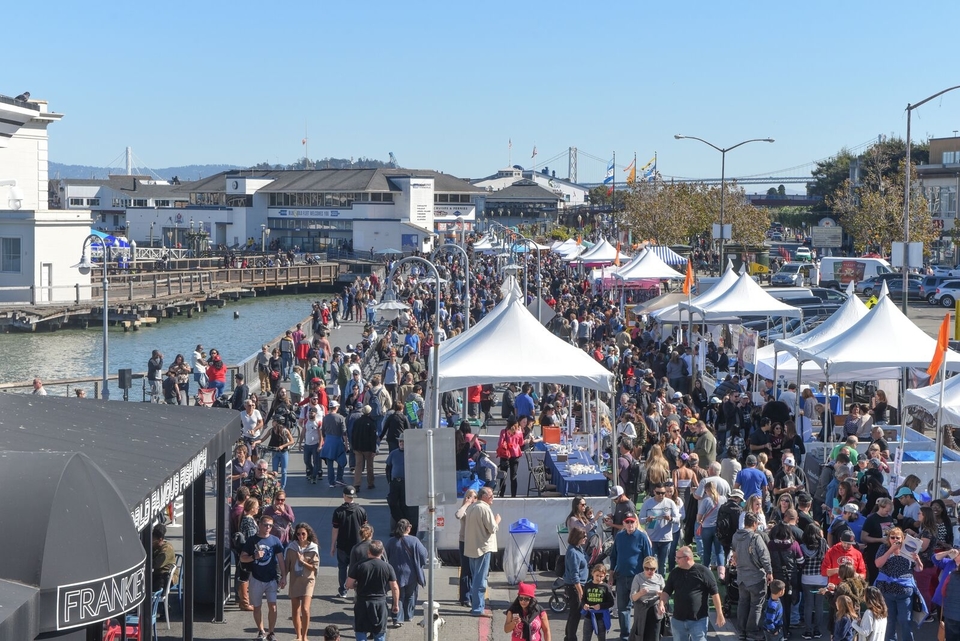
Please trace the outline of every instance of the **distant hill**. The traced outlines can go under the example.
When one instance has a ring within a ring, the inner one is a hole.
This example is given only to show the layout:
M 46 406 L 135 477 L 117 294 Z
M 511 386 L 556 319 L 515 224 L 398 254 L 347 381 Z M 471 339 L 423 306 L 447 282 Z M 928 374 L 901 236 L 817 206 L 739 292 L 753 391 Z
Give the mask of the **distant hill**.
M 374 159 L 361 158 L 356 160 L 352 159 L 326 158 L 313 160 L 301 159 L 289 165 L 266 163 L 260 163 L 251 167 L 224 164 L 192 165 L 154 169 L 136 168 L 135 173 L 157 175 L 164 179 L 170 179 L 176 176 L 182 181 L 190 181 L 202 179 L 225 171 L 239 169 L 295 169 L 314 168 L 318 169 L 335 168 L 385 168 L 394 167 L 394 164 Z M 124 174 L 124 169 L 117 167 L 113 168 L 64 164 L 50 161 L 48 172 L 50 179 L 57 178 L 105 179 L 112 175 Z
M 193 165 L 154 169 L 137 168 L 135 173 L 152 175 L 154 173 L 165 179 L 170 179 L 175 176 L 179 177 L 181 181 L 196 180 L 229 170 L 243 168 L 237 165 Z M 117 167 L 112 168 L 64 164 L 50 161 L 48 171 L 49 179 L 58 178 L 106 179 L 111 175 L 117 175 L 125 173 L 125 169 Z

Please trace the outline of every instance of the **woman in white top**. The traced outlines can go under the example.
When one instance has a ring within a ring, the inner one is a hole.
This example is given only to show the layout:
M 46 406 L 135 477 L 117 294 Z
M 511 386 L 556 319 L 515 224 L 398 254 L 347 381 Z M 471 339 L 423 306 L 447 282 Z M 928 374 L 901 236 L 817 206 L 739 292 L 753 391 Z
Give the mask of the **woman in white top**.
M 633 603 L 633 624 L 630 636 L 639 640 L 659 638 L 659 624 L 665 613 L 660 596 L 665 584 L 665 579 L 658 571 L 658 561 L 656 556 L 648 556 L 643 560 L 641 572 L 635 576 L 632 582 L 630 592 L 630 598 Z
M 744 529 L 744 517 L 748 512 L 753 514 L 758 518 L 757 531 L 762 532 L 767 529 L 766 519 L 763 512 L 762 501 L 760 495 L 754 494 L 746 499 L 745 506 L 739 518 L 739 529 Z
M 240 413 L 242 428 L 241 434 L 244 441 L 247 446 L 252 459 L 256 462 L 256 446 L 260 444 L 264 425 L 264 421 L 260 412 L 256 407 L 254 401 L 247 399 L 244 404 L 244 411 Z
M 866 588 L 864 603 L 864 612 L 859 623 L 853 621 L 852 625 L 859 635 L 859 641 L 883 641 L 885 637 L 887 624 L 887 608 L 885 600 L 878 588 L 871 586 Z

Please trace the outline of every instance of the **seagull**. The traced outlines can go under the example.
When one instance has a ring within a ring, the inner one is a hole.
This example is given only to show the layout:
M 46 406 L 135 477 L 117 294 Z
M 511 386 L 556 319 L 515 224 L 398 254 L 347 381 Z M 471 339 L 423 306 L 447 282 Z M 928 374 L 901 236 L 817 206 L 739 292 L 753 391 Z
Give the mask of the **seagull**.
M 30 92 L 26 91 L 16 97 L 15 100 L 25 102 L 29 100 L 30 96 Z

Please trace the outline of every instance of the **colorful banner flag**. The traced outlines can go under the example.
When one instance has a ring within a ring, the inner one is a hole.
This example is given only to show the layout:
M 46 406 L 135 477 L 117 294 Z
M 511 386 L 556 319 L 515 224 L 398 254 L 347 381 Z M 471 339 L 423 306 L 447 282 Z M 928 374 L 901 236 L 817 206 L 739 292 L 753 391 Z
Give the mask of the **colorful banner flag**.
M 617 247 L 617 249 L 615 259 L 613 264 L 617 267 L 620 267 L 620 258 L 621 244 L 618 240 Z
M 656 173 L 657 168 L 656 163 L 657 159 L 655 155 L 641 170 L 642 179 L 649 182 L 654 180 Z
M 534 145 L 532 154 L 531 158 L 535 158 L 538 152 L 537 151 L 536 145 Z
M 937 340 L 937 345 L 931 363 L 927 369 L 927 373 L 930 377 L 931 384 L 933 383 L 939 371 L 948 348 L 950 329 L 950 315 L 948 312 L 941 323 Z
M 603 181 L 603 185 L 608 185 L 607 195 L 609 195 L 613 192 L 614 168 L 614 162 L 615 161 L 611 160 L 607 168 L 605 177 Z
M 629 166 L 623 170 L 625 172 L 630 171 L 626 179 L 626 184 L 631 185 L 636 182 L 636 173 L 637 175 L 636 166 L 636 158 L 631 162 Z
M 683 294 L 689 295 L 692 290 L 694 281 L 693 278 L 692 266 L 692 262 L 689 258 L 687 262 L 686 274 L 683 286 Z

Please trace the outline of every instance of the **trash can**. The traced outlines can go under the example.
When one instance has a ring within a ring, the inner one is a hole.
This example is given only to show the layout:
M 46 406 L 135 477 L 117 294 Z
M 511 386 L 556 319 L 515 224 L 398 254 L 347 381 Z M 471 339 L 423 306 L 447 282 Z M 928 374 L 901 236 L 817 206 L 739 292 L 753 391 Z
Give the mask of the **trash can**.
M 515 585 L 524 580 L 529 570 L 529 563 L 538 530 L 537 525 L 524 518 L 522 518 L 510 526 L 509 531 L 511 538 L 511 542 L 504 551 L 504 570 L 508 584 Z
M 216 579 L 216 546 L 209 544 L 202 544 L 193 546 L 194 564 L 194 604 L 211 604 L 215 603 Z

